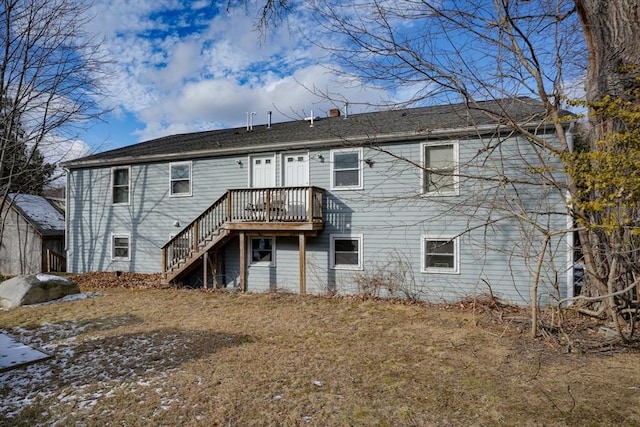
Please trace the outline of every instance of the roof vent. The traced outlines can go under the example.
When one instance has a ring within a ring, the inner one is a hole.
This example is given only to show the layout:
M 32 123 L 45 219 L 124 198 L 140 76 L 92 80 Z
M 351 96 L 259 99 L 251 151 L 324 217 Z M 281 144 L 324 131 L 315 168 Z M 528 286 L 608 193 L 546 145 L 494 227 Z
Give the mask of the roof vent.
M 305 120 L 310 122 L 310 127 L 313 127 L 314 125 L 314 119 L 313 110 L 310 111 L 310 115 L 309 117 L 305 117 Z
M 246 130 L 248 132 L 253 131 L 253 118 L 256 114 L 256 112 L 250 112 L 252 113 L 246 112 L 247 117 L 247 121 Z
M 345 102 L 344 109 L 344 119 L 347 119 L 348 115 L 348 109 L 349 103 L 347 102 Z

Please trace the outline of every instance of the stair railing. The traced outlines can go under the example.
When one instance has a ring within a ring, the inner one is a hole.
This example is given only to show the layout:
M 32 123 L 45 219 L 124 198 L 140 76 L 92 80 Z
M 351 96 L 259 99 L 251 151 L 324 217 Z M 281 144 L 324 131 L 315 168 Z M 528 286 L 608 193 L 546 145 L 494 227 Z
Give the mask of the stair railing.
M 205 244 L 206 240 L 216 233 L 227 220 L 228 216 L 227 217 L 228 191 L 168 242 L 162 248 L 162 271 L 164 273 L 192 257 L 194 253 L 198 252 L 200 246 Z
M 46 249 L 46 272 L 66 272 L 66 257 L 50 249 Z
M 323 199 L 323 191 L 316 187 L 273 187 L 275 188 L 239 189 L 228 190 L 208 208 L 162 247 L 162 270 L 163 274 L 185 262 L 199 252 L 219 231 L 226 222 L 309 222 L 322 220 Z

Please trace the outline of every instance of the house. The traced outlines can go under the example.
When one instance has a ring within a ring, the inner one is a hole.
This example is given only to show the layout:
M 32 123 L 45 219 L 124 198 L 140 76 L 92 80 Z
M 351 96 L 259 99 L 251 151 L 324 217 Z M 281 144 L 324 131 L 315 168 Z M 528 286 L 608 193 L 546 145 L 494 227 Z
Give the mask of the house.
M 257 292 L 271 290 L 307 293 L 366 293 L 446 301 L 490 292 L 509 301 L 525 303 L 530 300 L 534 277 L 539 277 L 540 298 L 552 299 L 572 294 L 572 237 L 561 232 L 570 229 L 559 162 L 540 146 L 558 143 L 554 124 L 546 120 L 541 104 L 525 97 L 502 102 L 488 101 L 474 105 L 457 104 L 347 115 L 336 109 L 326 116 L 273 124 L 267 114 L 265 124 L 253 125 L 253 115 L 248 116 L 246 127 L 172 135 L 66 162 L 68 205 L 68 269 L 73 272 L 102 271 L 161 272 L 166 282 L 232 288 Z M 505 112 L 539 139 L 535 144 L 514 131 L 505 118 Z M 543 246 L 545 232 L 552 238 Z
M 43 272 L 66 272 L 66 261 L 64 256 L 65 224 L 64 213 L 47 199 L 39 195 L 16 194 L 10 194 L 5 201 L 2 213 L 2 239 L 0 243 L 0 273 L 4 275 L 31 274 Z

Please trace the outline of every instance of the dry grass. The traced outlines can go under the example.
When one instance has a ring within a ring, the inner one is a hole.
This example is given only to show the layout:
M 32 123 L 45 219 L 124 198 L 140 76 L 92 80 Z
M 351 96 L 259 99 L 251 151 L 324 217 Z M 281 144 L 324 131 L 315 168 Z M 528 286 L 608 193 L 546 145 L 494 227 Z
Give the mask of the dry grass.
M 584 354 L 564 353 L 558 348 L 527 337 L 526 326 L 515 321 L 499 321 L 483 310 L 338 298 L 308 297 L 269 294 L 249 295 L 166 289 L 104 289 L 96 298 L 0 312 L 0 328 L 56 353 L 54 359 L 0 375 L 0 425 L 253 425 L 383 426 L 466 425 L 640 425 L 640 354 L 629 351 Z

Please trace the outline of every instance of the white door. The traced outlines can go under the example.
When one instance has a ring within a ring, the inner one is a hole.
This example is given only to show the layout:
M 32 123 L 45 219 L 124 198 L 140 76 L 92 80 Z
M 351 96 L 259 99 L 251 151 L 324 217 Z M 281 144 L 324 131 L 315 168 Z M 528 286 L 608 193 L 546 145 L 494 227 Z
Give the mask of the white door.
M 283 162 L 283 176 L 284 174 L 283 186 L 288 187 L 305 186 L 309 186 L 309 157 L 307 153 L 295 153 L 284 155 Z
M 307 153 L 288 153 L 283 156 L 283 187 L 307 187 L 309 184 L 309 157 Z M 287 214 L 292 218 L 304 218 L 307 211 L 307 190 L 303 189 L 287 190 L 286 205 Z
M 275 167 L 274 156 L 252 156 L 251 161 L 251 187 L 255 188 L 274 187 L 275 185 Z

